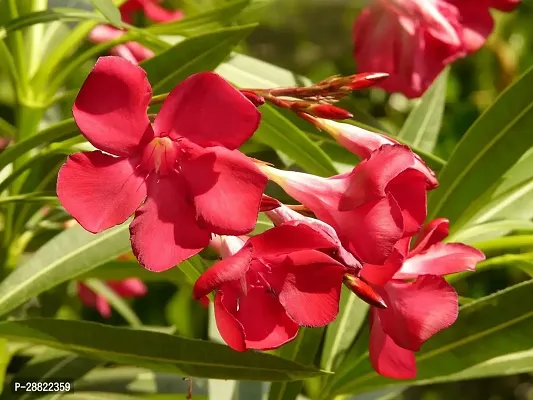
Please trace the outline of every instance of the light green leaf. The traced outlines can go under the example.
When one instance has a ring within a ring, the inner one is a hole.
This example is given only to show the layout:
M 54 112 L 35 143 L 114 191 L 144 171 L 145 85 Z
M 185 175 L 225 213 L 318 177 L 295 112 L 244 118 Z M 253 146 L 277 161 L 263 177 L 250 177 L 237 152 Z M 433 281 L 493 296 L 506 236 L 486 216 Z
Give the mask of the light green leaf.
M 280 356 L 286 359 L 295 361 L 306 364 L 312 364 L 319 348 L 324 329 L 322 328 L 307 328 L 301 327 L 296 339 L 282 347 L 278 352 Z M 302 388 L 302 382 L 284 382 L 282 383 L 272 383 L 270 390 L 268 400 L 295 400 Z
M 277 110 L 272 106 L 264 104 L 260 109 L 262 116 L 262 121 L 260 126 L 254 135 L 254 138 L 267 145 L 285 154 L 298 165 L 305 170 L 310 173 L 322 176 L 328 176 L 335 175 L 337 172 L 329 156 L 314 142 L 303 132 L 294 125 Z
M 89 322 L 37 318 L 0 323 L 0 336 L 12 340 L 25 341 L 71 351 L 107 361 L 144 367 L 156 371 L 178 373 L 190 376 L 224 379 L 267 380 L 296 380 L 323 374 L 319 370 L 268 354 L 255 352 L 237 352 L 226 346 L 211 342 L 185 338 L 161 333 L 115 327 Z
M 146 71 L 154 93 L 158 94 L 170 91 L 175 85 L 187 77 L 197 72 L 214 70 L 230 53 L 232 49 L 255 29 L 256 25 L 246 25 L 223 29 L 190 38 L 180 42 L 169 49 L 145 61 L 141 65 Z
M 236 1 L 231 1 L 216 8 L 192 15 L 176 21 L 154 24 L 144 29 L 156 35 L 181 35 L 188 36 L 192 34 L 204 33 L 206 30 L 219 28 L 223 24 L 233 22 L 241 11 L 248 6 L 251 0 L 240 0 Z
M 362 326 L 366 317 L 369 308 L 368 304 L 361 300 L 347 288 L 343 286 L 342 288 L 339 315 L 327 328 L 322 354 L 321 363 L 322 368 L 329 371 L 334 370 L 339 364 L 348 349 L 351 345 Z
M 49 289 L 89 271 L 94 268 L 107 262 L 130 250 L 128 223 L 95 235 L 88 232 L 78 225 L 64 231 L 43 246 L 26 262 L 16 269 L 5 279 L 0 284 L 0 315 L 4 315 L 34 297 Z
M 532 350 L 533 346 L 533 337 L 529 334 L 533 328 L 533 302 L 523 300 L 529 298 L 533 285 L 532 279 L 470 303 L 460 308 L 459 317 L 455 324 L 429 340 L 417 354 L 417 365 L 418 375 L 414 380 L 410 380 L 409 385 L 443 377 L 461 372 L 494 358 L 516 352 Z M 357 393 L 397 385 L 398 381 L 381 377 L 373 370 L 367 357 L 355 359 L 346 357 L 334 379 L 333 392 L 337 394 L 346 393 Z
M 506 235 L 511 231 L 517 230 L 522 231 L 533 232 L 533 222 L 528 220 L 503 220 L 497 221 L 488 222 L 466 227 L 445 239 L 448 242 L 462 242 L 470 244 Z
M 437 142 L 438 136 L 440 130 L 445 106 L 447 81 L 449 72 L 449 68 L 445 68 L 425 93 L 411 112 L 397 136 L 401 140 L 421 150 L 428 152 L 432 152 Z
M 58 204 L 58 200 L 54 192 L 32 192 L 34 193 L 20 194 L 22 195 L 4 196 L 0 197 L 0 205 L 15 203 L 38 202 L 49 203 L 53 203 Z
M 455 149 L 446 166 L 439 175 L 440 186 L 429 195 L 428 218 L 445 217 L 450 220 L 452 234 L 468 222 L 465 218 L 459 220 L 464 213 L 473 213 L 472 207 L 479 207 L 474 201 L 492 188 L 493 183 L 505 173 L 533 144 L 533 136 L 529 133 L 533 122 L 533 91 L 528 89 L 533 83 L 533 68 L 530 68 L 523 76 L 501 94 L 493 105 L 483 113 L 463 137 Z
M 112 308 L 118 312 L 131 326 L 136 327 L 141 326 L 142 323 L 133 310 L 128 304 L 125 299 L 120 296 L 113 290 L 103 282 L 97 279 L 92 278 L 84 281 L 83 283 L 90 289 L 98 295 L 104 297 L 108 301 Z
M 112 0 L 90 0 L 94 7 L 102 13 L 111 24 L 119 28 L 123 26 L 120 13 L 117 7 L 114 5 Z

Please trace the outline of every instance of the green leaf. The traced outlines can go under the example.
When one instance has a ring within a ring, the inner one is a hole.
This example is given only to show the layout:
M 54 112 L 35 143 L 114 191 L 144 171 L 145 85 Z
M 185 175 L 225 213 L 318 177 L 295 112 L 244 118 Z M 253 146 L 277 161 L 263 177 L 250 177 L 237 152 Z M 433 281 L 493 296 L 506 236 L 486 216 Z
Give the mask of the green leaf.
M 324 329 L 302 327 L 296 339 L 282 347 L 278 353 L 283 358 L 305 364 L 312 364 L 319 348 Z M 302 388 L 302 381 L 298 382 L 294 382 L 272 383 L 270 390 L 268 400 L 295 400 Z
M 90 0 L 94 7 L 102 13 L 111 24 L 119 28 L 123 26 L 120 13 L 117 7 L 114 5 L 112 0 Z
M 37 318 L 0 323 L 0 336 L 13 340 L 29 342 L 67 350 L 108 361 L 145 367 L 155 371 L 179 373 L 190 376 L 224 379 L 264 380 L 272 381 L 287 380 L 296 380 L 323 374 L 319 370 L 268 354 L 251 351 L 247 352 L 237 352 L 224 345 L 200 340 L 188 339 L 161 333 L 115 327 L 89 322 Z
M 348 289 L 343 286 L 342 288 L 339 314 L 335 320 L 327 327 L 325 339 L 323 347 L 321 362 L 321 367 L 326 370 L 334 370 L 339 364 L 346 352 L 353 342 L 364 322 L 369 308 L 368 304 L 361 300 Z
M 459 221 L 462 214 L 473 212 L 468 208 L 476 206 L 475 201 L 491 188 L 494 182 L 504 174 L 533 144 L 533 137 L 530 133 L 530 128 L 533 123 L 533 91 L 528 89 L 533 83 L 533 68 L 530 68 L 523 76 L 501 94 L 493 105 L 477 120 L 463 137 L 455 149 L 446 166 L 439 175 L 440 186 L 430 194 L 428 206 L 428 220 L 438 216 L 450 219 L 452 233 L 468 222 L 463 218 Z
M 6 372 L 8 366 L 11 360 L 12 355 L 8 347 L 8 341 L 2 337 L 0 340 L 0 395 L 4 388 L 4 384 Z
M 169 49 L 145 61 L 141 65 L 146 71 L 154 93 L 158 94 L 170 91 L 175 85 L 187 77 L 197 72 L 214 70 L 230 53 L 232 49 L 255 29 L 256 25 L 246 25 L 223 29 L 190 38 L 180 42 Z
M 5 279 L 0 284 L 0 315 L 4 315 L 34 297 L 49 289 L 89 271 L 94 268 L 116 258 L 130 250 L 128 223 L 122 225 L 95 235 L 88 232 L 78 225 L 64 231 L 43 246 L 26 262 L 16 269 Z
M 494 221 L 475 225 L 466 227 L 445 239 L 448 242 L 462 242 L 470 244 L 506 235 L 510 232 L 516 230 L 529 232 L 533 232 L 533 222 L 526 220 L 504 220 L 500 221 Z
M 429 152 L 433 151 L 437 142 L 438 136 L 440 130 L 445 106 L 447 81 L 449 72 L 449 68 L 445 68 L 425 93 L 411 112 L 397 136 L 401 140 L 423 151 Z
M 221 24 L 229 23 L 234 21 L 236 16 L 250 3 L 250 0 L 240 0 L 236 1 L 232 1 L 219 7 L 186 17 L 180 20 L 154 24 L 144 29 L 156 35 L 182 35 L 186 36 L 193 34 L 203 33 L 208 29 L 219 28 Z
M 70 21 L 89 20 L 101 22 L 106 22 L 105 19 L 94 13 L 82 10 L 62 8 L 34 12 L 23 15 L 15 19 L 10 20 L 7 24 L 0 28 L 0 39 L 4 38 L 8 35 L 24 28 L 35 25 L 59 20 L 66 21 Z
M 303 132 L 293 124 L 272 106 L 264 104 L 260 109 L 262 116 L 262 121 L 260 126 L 254 135 L 254 138 L 267 145 L 285 154 L 298 165 L 305 170 L 310 173 L 322 176 L 328 176 L 335 175 L 337 172 L 329 156 L 314 142 Z
M 47 203 L 53 203 L 58 204 L 58 200 L 54 192 L 34 192 L 20 195 L 6 196 L 0 197 L 0 205 L 8 204 L 13 203 L 40 202 Z
M 128 304 L 125 299 L 120 296 L 113 290 L 103 282 L 97 279 L 92 278 L 84 281 L 83 283 L 90 289 L 98 295 L 103 296 L 111 306 L 115 310 L 133 327 L 137 327 L 142 325 L 142 323 L 133 310 Z
M 523 300 L 529 298 L 533 287 L 533 280 L 530 280 L 470 303 L 460 308 L 458 320 L 452 327 L 441 332 L 427 342 L 417 354 L 417 365 L 418 375 L 414 380 L 410 380 L 408 384 L 415 384 L 461 372 L 494 358 L 516 352 L 530 350 L 533 346 L 533 338 L 530 333 L 533 329 L 533 302 Z M 337 394 L 346 393 L 358 393 L 375 389 L 398 385 L 398 381 L 382 377 L 373 371 L 367 357 L 356 360 L 347 356 L 334 378 L 333 392 Z
M 78 134 L 78 129 L 73 119 L 71 118 L 51 126 L 41 131 L 37 134 L 21 141 L 10 146 L 0 153 L 0 171 L 23 155 L 35 148 L 55 141 L 64 140 L 74 137 Z

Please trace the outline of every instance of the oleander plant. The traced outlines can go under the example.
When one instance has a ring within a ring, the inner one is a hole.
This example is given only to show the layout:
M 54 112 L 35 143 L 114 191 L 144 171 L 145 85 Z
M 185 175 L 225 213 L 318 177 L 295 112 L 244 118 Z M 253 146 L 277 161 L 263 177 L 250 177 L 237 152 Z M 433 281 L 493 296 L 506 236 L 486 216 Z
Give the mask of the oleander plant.
M 50 399 L 85 400 L 183 399 L 206 400 L 360 400 L 533 399 L 533 24 L 533 4 L 526 0 L 356 0 L 343 2 L 279 0 L 0 0 L 0 400 Z

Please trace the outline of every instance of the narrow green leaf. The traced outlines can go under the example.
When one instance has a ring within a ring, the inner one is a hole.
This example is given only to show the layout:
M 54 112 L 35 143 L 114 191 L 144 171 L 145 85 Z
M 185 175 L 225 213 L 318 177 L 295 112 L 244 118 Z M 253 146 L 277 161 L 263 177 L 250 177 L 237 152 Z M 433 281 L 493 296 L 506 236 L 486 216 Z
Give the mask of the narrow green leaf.
M 295 380 L 322 375 L 320 371 L 315 368 L 303 365 L 268 354 L 250 351 L 242 353 L 220 344 L 154 332 L 115 327 L 89 322 L 37 318 L 0 323 L 0 336 L 12 340 L 25 341 L 71 351 L 108 361 L 145 367 L 155 371 L 179 373 L 190 376 L 224 379 L 264 380 L 270 381 L 287 380 Z
M 117 7 L 114 5 L 112 0 L 90 0 L 94 7 L 102 13 L 111 24 L 119 28 L 123 26 L 120 13 Z
M 190 38 L 180 42 L 169 49 L 145 61 L 141 65 L 146 71 L 154 93 L 158 94 L 170 91 L 176 84 L 192 74 L 202 71 L 209 71 L 214 69 L 230 54 L 232 49 L 255 29 L 256 25 L 247 25 L 222 29 Z
M 13 138 L 17 136 L 17 132 L 16 128 L 4 119 L 0 117 L 0 134 L 4 137 L 9 137 Z
M 78 225 L 64 231 L 43 246 L 26 262 L 15 270 L 5 279 L 0 284 L 0 315 L 6 314 L 35 296 L 60 284 L 78 276 L 123 254 L 130 250 L 128 223 L 95 235 L 88 232 Z
M 4 388 L 4 384 L 6 372 L 8 366 L 11 360 L 11 352 L 9 351 L 7 339 L 1 338 L 0 341 L 0 393 L 1 395 Z
M 312 328 L 304 328 L 302 327 L 296 339 L 288 344 L 282 347 L 278 353 L 283 358 L 305 364 L 312 364 L 319 348 L 324 329 Z M 268 400 L 295 400 L 302 389 L 302 381 L 292 382 L 272 383 L 270 390 Z
M 125 299 L 121 297 L 113 290 L 103 282 L 97 279 L 92 278 L 84 281 L 83 283 L 90 289 L 98 295 L 103 296 L 108 301 L 112 308 L 118 312 L 131 326 L 136 327 L 141 326 L 142 323 L 133 310 L 128 304 Z
M 353 342 L 364 322 L 369 308 L 368 304 L 364 302 L 343 286 L 341 294 L 341 298 L 339 314 L 335 320 L 327 328 L 322 354 L 321 363 L 322 368 L 329 371 L 334 370 L 339 364 L 346 352 Z
M 78 129 L 73 119 L 71 118 L 51 126 L 41 131 L 37 134 L 21 141 L 10 146 L 0 153 L 0 170 L 1 170 L 20 157 L 33 149 L 59 140 L 65 140 L 73 137 L 78 134 Z
M 58 200 L 54 192 L 32 192 L 34 193 L 20 194 L 22 195 L 4 196 L 0 197 L 0 205 L 15 203 L 38 202 L 58 204 Z
M 441 332 L 424 344 L 423 348 L 417 354 L 417 365 L 418 375 L 414 380 L 410 380 L 408 384 L 415 384 L 432 379 L 437 379 L 466 370 L 494 358 L 516 352 L 531 350 L 533 346 L 533 337 L 529 334 L 533 328 L 533 302 L 523 300 L 529 298 L 533 287 L 533 280 L 530 280 L 470 303 L 460 308 L 459 318 L 452 327 Z M 372 370 L 369 360 L 365 357 L 358 360 L 346 358 L 334 378 L 333 392 L 337 394 L 348 393 L 357 393 L 397 385 L 398 381 L 382 377 Z
M 457 223 L 462 214 L 475 204 L 475 200 L 491 189 L 493 183 L 505 173 L 533 144 L 533 137 L 530 133 L 530 128 L 533 123 L 533 91 L 528 89 L 533 83 L 533 68 L 530 68 L 522 77 L 504 91 L 490 108 L 484 112 L 463 137 L 455 149 L 446 166 L 439 175 L 440 187 L 430 194 L 428 206 L 428 220 L 438 216 L 448 218 L 451 223 L 451 233 L 457 230 L 469 221 L 463 220 Z
M 506 235 L 510 232 L 516 230 L 529 232 L 533 232 L 533 222 L 528 220 L 502 220 L 500 221 L 494 221 L 475 225 L 466 227 L 458 231 L 447 238 L 446 239 L 447 242 L 462 242 L 470 244 Z
M 248 6 L 251 0 L 240 0 L 236 1 L 232 1 L 223 4 L 219 7 L 212 9 L 186 17 L 180 20 L 162 23 L 154 24 L 146 28 L 147 31 L 157 35 L 182 35 L 187 36 L 193 33 L 196 34 L 205 32 L 206 29 L 218 28 L 223 24 L 233 22 L 241 11 Z
M 425 93 L 411 112 L 408 117 L 397 136 L 401 140 L 423 151 L 429 152 L 433 151 L 437 142 L 438 136 L 441 126 L 445 106 L 446 94 L 447 80 L 449 72 L 449 68 L 445 68 Z
M 303 169 L 310 173 L 322 176 L 328 176 L 335 175 L 337 172 L 329 156 L 313 141 L 272 106 L 264 104 L 260 109 L 262 116 L 262 121 L 260 126 L 254 135 L 254 138 L 278 151 L 282 152 Z
M 93 278 L 106 281 L 115 280 L 123 280 L 131 277 L 135 277 L 145 281 L 167 281 L 176 283 L 182 280 L 183 274 L 181 270 L 184 265 L 192 260 L 191 259 L 181 264 L 179 268 L 172 268 L 162 272 L 155 273 L 147 270 L 135 261 L 122 261 L 114 260 L 106 263 L 79 276 L 78 279 L 83 280 Z

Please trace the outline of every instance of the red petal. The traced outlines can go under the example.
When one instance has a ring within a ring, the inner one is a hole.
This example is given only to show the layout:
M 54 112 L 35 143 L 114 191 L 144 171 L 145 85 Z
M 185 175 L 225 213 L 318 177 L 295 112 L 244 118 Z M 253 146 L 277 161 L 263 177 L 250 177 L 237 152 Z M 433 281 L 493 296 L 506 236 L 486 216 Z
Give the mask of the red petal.
M 394 277 L 396 279 L 413 279 L 421 275 L 428 274 L 440 276 L 465 271 L 474 271 L 477 263 L 482 261 L 486 258 L 482 252 L 470 246 L 460 243 L 436 243 L 427 250 L 409 257 L 404 263 L 402 267 Z
M 151 0 L 141 0 L 142 7 L 144 12 L 149 19 L 155 22 L 167 22 L 177 20 L 183 18 L 183 12 L 180 10 L 169 10 L 164 8 L 157 5 L 155 1 Z
M 154 123 L 155 129 L 158 134 L 172 134 L 180 137 L 184 137 L 204 147 L 209 146 L 221 146 L 231 149 L 236 149 L 251 137 L 259 125 L 261 115 L 254 105 L 243 95 L 217 74 L 212 72 L 202 72 L 187 78 L 174 88 L 164 103 Z
M 112 157 L 97 151 L 87 153 L 76 153 L 69 156 L 66 162 L 59 171 L 57 185 L 57 192 L 60 202 L 71 215 L 87 230 L 93 233 L 97 233 L 123 222 L 134 213 L 146 196 L 146 185 L 144 181 L 145 177 L 137 172 L 132 160 Z
M 279 347 L 295 338 L 298 332 L 298 325 L 292 320 L 291 320 L 278 300 L 273 294 L 260 288 L 251 288 L 246 295 L 239 299 L 239 309 L 237 312 L 237 317 L 243 327 L 245 336 L 246 347 L 250 349 L 267 350 Z
M 110 318 L 112 313 L 110 304 L 109 303 L 105 298 L 106 297 L 100 296 L 98 294 L 96 301 L 96 307 L 97 311 L 101 314 L 102 317 L 106 318 Z
M 490 0 L 489 3 L 489 7 L 497 9 L 501 11 L 508 12 L 512 11 L 517 7 L 518 7 L 521 1 L 522 0 Z
M 310 227 L 304 224 L 295 225 L 289 224 L 283 224 L 266 231 L 258 235 L 251 237 L 248 241 L 253 247 L 253 251 L 254 257 L 262 257 L 270 255 L 280 255 L 302 250 L 317 249 L 331 249 L 337 247 L 334 243 L 322 234 Z
M 126 156 L 132 154 L 142 141 L 144 135 L 152 135 L 150 124 L 147 113 L 147 108 L 152 96 L 152 91 L 144 70 L 128 61 L 119 57 L 110 56 L 108 57 L 100 57 L 80 90 L 73 107 L 73 115 L 76 123 L 84 136 L 96 147 L 106 152 L 120 156 Z
M 383 286 L 392 279 L 401 267 L 406 257 L 395 247 L 392 252 L 383 265 L 364 264 L 361 273 L 362 278 L 373 285 Z
M 130 278 L 120 281 L 113 281 L 107 282 L 107 285 L 117 293 L 120 297 L 125 298 L 136 297 L 140 297 L 144 296 L 147 292 L 147 288 L 145 284 L 139 279 L 135 278 Z
M 388 184 L 414 164 L 415 156 L 407 146 L 397 145 L 384 145 L 374 152 L 370 157 L 357 165 L 349 176 L 349 184 L 339 205 L 339 210 L 344 211 L 352 210 L 368 202 L 374 201 L 384 197 L 389 189 Z
M 416 377 L 416 362 L 414 352 L 403 348 L 399 346 L 384 332 L 379 318 L 377 314 L 376 310 L 372 309 L 370 318 L 371 324 L 371 328 L 369 346 L 369 355 L 373 367 L 380 375 L 391 378 L 398 379 L 411 379 Z
M 78 284 L 77 282 L 77 290 L 78 296 L 84 305 L 91 307 L 95 307 L 96 305 L 97 295 L 83 283 L 79 282 Z
M 411 236 L 418 233 L 426 218 L 427 214 L 427 204 L 426 181 L 425 176 L 415 169 L 410 169 L 403 172 L 389 183 L 387 188 L 397 202 L 403 214 L 404 236 Z
M 171 177 L 158 179 L 157 175 L 151 175 L 148 182 L 148 194 L 146 202 L 137 210 L 134 220 L 130 226 L 132 249 L 140 264 L 150 270 L 158 272 L 171 268 L 201 251 L 210 242 L 210 232 L 199 227 L 195 219 L 194 210 L 187 202 L 185 183 L 176 175 Z
M 252 247 L 247 245 L 234 255 L 216 263 L 205 271 L 198 279 L 195 283 L 193 290 L 193 294 L 196 299 L 202 298 L 221 285 L 221 284 L 239 280 L 244 277 L 249 268 L 252 258 Z
M 317 327 L 327 325 L 335 319 L 338 313 L 343 276 L 346 271 L 345 267 L 325 254 L 315 250 L 305 250 L 289 254 L 284 263 L 271 272 L 276 275 L 281 274 L 283 279 L 281 288 L 278 293 L 279 300 L 290 317 L 299 325 Z
M 461 30 L 463 45 L 468 53 L 472 53 L 480 49 L 484 44 L 494 27 L 494 22 L 488 8 L 488 3 L 477 0 L 472 1 L 458 0 L 449 1 L 458 8 L 460 15 Z
M 237 351 L 246 351 L 246 345 L 244 339 L 244 328 L 235 316 L 237 313 L 237 297 L 236 293 L 230 290 L 224 291 L 220 290 L 216 293 L 214 305 L 214 311 L 217 327 L 221 336 L 228 345 L 233 349 Z
M 421 344 L 438 332 L 452 325 L 458 317 L 458 299 L 455 290 L 441 277 L 430 275 L 422 275 L 415 282 L 407 283 L 399 281 L 393 281 L 385 286 L 385 300 L 388 308 L 378 310 L 379 317 L 385 332 L 401 347 L 414 351 L 419 351 Z
M 361 262 L 382 265 L 390 254 L 391 254 L 396 243 L 403 236 L 403 219 L 402 214 L 395 200 L 390 196 L 376 201 L 366 203 L 360 207 L 352 211 L 344 212 L 344 218 L 339 218 L 339 226 L 337 231 L 345 247 L 355 255 Z
M 415 243 L 415 248 L 410 252 L 410 256 L 417 254 L 427 249 L 436 243 L 440 242 L 448 236 L 449 232 L 449 221 L 444 218 L 439 218 L 433 220 L 425 226 L 422 232 L 417 239 Z
M 217 234 L 232 235 L 242 235 L 250 232 L 255 228 L 263 191 L 266 187 L 268 179 L 251 160 L 238 151 L 231 151 L 221 147 L 215 147 L 200 151 L 196 149 L 182 166 L 182 172 L 195 205 L 198 222 L 207 229 Z

